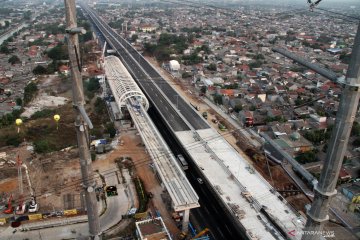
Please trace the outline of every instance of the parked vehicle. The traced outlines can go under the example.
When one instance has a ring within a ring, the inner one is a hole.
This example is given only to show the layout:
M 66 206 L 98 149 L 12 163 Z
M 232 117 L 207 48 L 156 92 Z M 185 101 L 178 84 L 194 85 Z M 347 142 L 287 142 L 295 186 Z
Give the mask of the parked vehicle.
M 206 120 L 208 117 L 208 116 L 207 112 L 203 112 L 202 115 Z

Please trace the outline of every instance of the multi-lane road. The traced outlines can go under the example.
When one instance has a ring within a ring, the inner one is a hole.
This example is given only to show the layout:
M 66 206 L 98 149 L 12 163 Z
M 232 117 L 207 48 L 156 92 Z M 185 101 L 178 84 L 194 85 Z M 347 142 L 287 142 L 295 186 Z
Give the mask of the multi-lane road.
M 159 116 L 152 116 L 153 120 L 162 134 L 167 136 L 166 141 L 175 154 L 181 153 L 186 154 L 179 150 L 178 144 L 171 136 L 170 132 L 163 132 L 168 131 L 163 125 L 162 121 L 166 122 L 173 132 L 180 131 L 190 131 L 191 128 L 197 130 L 211 128 L 203 119 L 191 106 L 180 97 L 177 93 L 159 74 L 133 47 L 114 31 L 88 7 L 83 5 L 82 7 L 86 12 L 110 46 L 119 53 L 119 57 L 152 103 L 161 116 L 162 119 L 155 119 Z M 205 184 L 200 185 L 196 179 L 201 176 L 196 172 L 195 166 L 191 166 L 192 170 L 187 171 L 187 177 L 199 195 L 201 208 L 191 210 L 192 214 L 197 218 L 202 226 L 207 227 L 211 229 L 211 234 L 214 239 L 243 239 L 242 234 L 239 234 L 239 230 L 230 219 L 224 214 L 220 205 Z
M 201 129 L 205 129 L 210 127 L 192 107 L 181 98 L 177 93 L 160 75 L 132 46 L 111 28 L 90 9 L 86 6 L 82 6 L 103 35 L 110 46 L 119 53 L 119 56 L 128 69 L 129 71 L 153 104 L 159 111 L 162 116 L 174 131 L 183 131 L 190 130 L 189 125 L 193 127 L 196 130 Z M 186 120 L 179 116 L 182 115 Z

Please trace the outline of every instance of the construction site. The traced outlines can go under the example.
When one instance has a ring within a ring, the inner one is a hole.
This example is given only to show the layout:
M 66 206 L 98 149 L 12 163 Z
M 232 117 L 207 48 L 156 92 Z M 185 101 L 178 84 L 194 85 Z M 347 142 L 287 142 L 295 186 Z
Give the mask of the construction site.
M 271 236 L 277 239 L 285 239 L 289 234 L 297 239 L 302 238 L 291 234 L 304 230 L 306 218 L 312 218 L 309 212 L 312 203 L 321 200 L 321 192 L 316 189 L 317 179 L 307 180 L 307 187 L 299 183 L 299 169 L 286 160 L 279 164 L 265 149 L 266 136 L 262 138 L 232 120 L 228 110 L 215 105 L 195 92 L 184 79 L 177 78 L 162 69 L 154 59 L 147 58 L 155 67 L 160 76 L 176 90 L 176 108 L 163 94 L 160 99 L 152 87 L 146 94 L 155 94 L 166 110 L 169 105 L 181 118 L 178 102 L 180 96 L 190 108 L 210 128 L 204 131 L 200 125 L 187 131 L 188 126 L 169 121 L 168 129 L 161 129 L 165 124 L 152 122 L 161 115 L 160 109 L 154 110 L 156 100 L 144 95 L 144 86 L 156 84 L 147 82 L 140 88 L 119 58 L 111 55 L 105 57 L 106 43 L 101 51 L 99 42 L 92 41 L 92 53 L 97 53 L 97 60 L 87 63 L 86 70 L 76 69 L 78 76 L 73 77 L 84 84 L 85 94 L 73 97 L 74 105 L 70 100 L 75 90 L 68 76 L 61 75 L 43 76 L 33 81 L 39 90 L 14 124 L 3 128 L 0 134 L 0 202 L 0 231 L 9 234 L 10 226 L 23 232 L 29 231 L 30 239 L 35 237 L 33 230 L 45 229 L 43 233 L 63 239 L 79 239 L 83 234 L 100 235 L 106 238 L 117 237 L 148 239 L 208 239 L 214 236 L 211 229 L 197 211 L 200 207 L 211 215 L 213 210 L 206 209 L 213 204 L 224 204 L 229 213 L 218 213 L 216 208 L 216 216 L 230 214 L 244 230 L 244 236 L 253 240 Z M 344 228 L 337 227 L 342 224 L 330 213 L 330 221 L 326 222 L 324 229 L 350 240 L 353 236 Z M 188 164 L 180 153 L 171 152 L 176 144 L 183 147 L 188 159 L 197 160 Z M 163 140 L 171 126 L 175 137 L 182 138 L 183 143 Z M 106 29 L 98 19 L 99 28 L 111 35 L 111 30 Z M 203 175 L 189 175 L 188 167 Z M 204 195 L 209 197 L 207 207 L 204 203 Z M 214 178 L 211 185 L 206 173 Z M 227 215 L 223 223 L 226 227 L 229 219 Z M 215 154 L 217 150 L 227 162 Z M 199 190 L 204 194 L 199 201 Z M 98 229 L 92 229 L 92 224 L 96 224 Z M 211 198 L 207 191 L 215 194 Z M 228 228 L 226 234 L 233 234 Z M 86 97 L 77 101 L 78 96 Z M 163 104 L 162 99 L 169 101 Z M 89 87 L 92 83 L 97 87 Z

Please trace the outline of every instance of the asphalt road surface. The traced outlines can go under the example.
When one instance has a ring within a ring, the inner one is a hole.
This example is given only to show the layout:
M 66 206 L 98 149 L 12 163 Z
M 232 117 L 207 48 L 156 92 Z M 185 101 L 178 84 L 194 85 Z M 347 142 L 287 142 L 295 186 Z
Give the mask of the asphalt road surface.
M 142 89 L 159 111 L 162 116 L 167 120 L 174 132 L 175 131 L 179 131 L 190 130 L 186 123 L 181 118 L 174 108 L 177 108 L 194 129 L 206 129 L 210 127 L 195 111 L 192 107 L 181 98 L 177 93 L 160 75 L 129 43 L 120 36 L 104 22 L 91 10 L 87 7 L 83 8 L 91 14 L 94 23 L 102 33 L 109 43 L 118 53 L 122 61 L 132 75 L 139 84 Z M 173 105 L 172 107 L 169 103 L 168 99 Z
M 201 230 L 207 227 L 210 229 L 210 235 L 211 239 L 234 239 L 239 240 L 244 239 L 239 232 L 241 232 L 238 226 L 234 226 L 233 219 L 224 213 L 220 205 L 215 198 L 206 183 L 201 184 L 197 181 L 197 177 L 201 177 L 196 170 L 194 165 L 191 161 L 181 149 L 181 148 L 169 132 L 170 130 L 165 127 L 156 110 L 149 109 L 149 114 L 156 126 L 175 155 L 179 154 L 183 154 L 189 164 L 189 168 L 186 172 L 186 176 L 198 195 L 199 197 L 200 208 L 191 209 L 190 213 L 201 226 Z

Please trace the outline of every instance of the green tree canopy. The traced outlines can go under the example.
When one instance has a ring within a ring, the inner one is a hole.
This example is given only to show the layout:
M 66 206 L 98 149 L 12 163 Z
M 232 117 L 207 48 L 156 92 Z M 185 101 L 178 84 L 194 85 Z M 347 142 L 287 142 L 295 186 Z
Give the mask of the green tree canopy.
M 31 18 L 31 11 L 29 10 L 23 13 L 23 18 L 26 20 L 30 20 Z
M 236 104 L 234 107 L 234 111 L 238 113 L 241 111 L 242 111 L 243 108 L 241 104 Z
M 138 35 L 137 34 L 133 34 L 131 37 L 131 41 L 135 42 L 138 38 Z
M 91 92 L 93 92 L 97 91 L 100 87 L 99 79 L 95 78 L 90 78 L 88 83 L 86 85 L 86 89 Z
M 19 107 L 20 106 L 22 105 L 22 99 L 20 98 L 16 98 L 16 103 Z
M 311 162 L 313 162 L 317 161 L 317 159 L 315 151 L 309 151 L 298 155 L 295 159 L 300 163 L 303 164 Z
M 214 102 L 217 104 L 222 105 L 223 104 L 222 97 L 222 96 L 217 94 L 215 95 L 214 96 Z
M 106 125 L 105 133 L 111 134 L 110 135 L 111 139 L 112 138 L 114 137 L 116 133 L 116 129 L 114 123 L 111 122 Z
M 7 45 L 3 44 L 2 46 L 1 44 L 0 51 L 1 53 L 5 54 L 9 54 L 11 52 Z
M 25 87 L 24 92 L 24 103 L 26 104 L 30 102 L 32 100 L 36 93 L 38 89 L 36 84 L 33 82 L 31 82 Z
M 208 70 L 212 71 L 216 71 L 217 69 L 216 64 L 214 63 L 212 63 L 208 65 L 207 68 Z
M 360 136 L 360 124 L 358 122 L 354 121 L 351 132 L 351 136 Z
M 32 70 L 33 74 L 38 75 L 42 75 L 47 73 L 47 69 L 44 67 L 40 65 L 37 65 L 33 70 L 33 72 Z
M 49 50 L 47 54 L 49 58 L 51 58 L 53 60 L 65 60 L 69 58 L 67 48 L 66 46 L 62 44 L 59 44 L 53 48 L 50 50 Z
M 34 142 L 34 149 L 36 153 L 46 153 L 51 151 L 51 149 L 47 140 L 39 140 Z
M 9 63 L 13 65 L 21 62 L 18 56 L 14 55 L 12 55 L 8 60 Z

